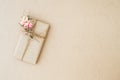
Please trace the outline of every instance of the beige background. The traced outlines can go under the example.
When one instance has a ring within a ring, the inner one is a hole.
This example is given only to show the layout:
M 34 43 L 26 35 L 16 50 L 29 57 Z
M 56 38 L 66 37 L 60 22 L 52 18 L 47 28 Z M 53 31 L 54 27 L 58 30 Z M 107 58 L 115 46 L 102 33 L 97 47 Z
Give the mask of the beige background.
M 120 0 L 0 0 L 0 80 L 120 80 Z M 29 10 L 31 13 L 33 15 L 40 19 L 50 23 L 51 27 L 47 40 L 37 65 L 33 65 L 24 63 L 17 60 L 12 56 L 19 36 L 19 27 L 18 22 L 23 13 L 24 10 Z

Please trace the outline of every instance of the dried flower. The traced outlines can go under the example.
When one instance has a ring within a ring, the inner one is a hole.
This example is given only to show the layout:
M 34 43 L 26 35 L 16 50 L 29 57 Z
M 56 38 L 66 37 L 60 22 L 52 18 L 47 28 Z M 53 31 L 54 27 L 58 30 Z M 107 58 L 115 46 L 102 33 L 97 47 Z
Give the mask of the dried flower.
M 31 36 L 29 37 L 33 38 L 32 29 L 35 23 L 35 20 L 31 18 L 28 16 L 23 16 L 20 22 L 19 23 L 24 29 L 26 31 L 25 34 Z

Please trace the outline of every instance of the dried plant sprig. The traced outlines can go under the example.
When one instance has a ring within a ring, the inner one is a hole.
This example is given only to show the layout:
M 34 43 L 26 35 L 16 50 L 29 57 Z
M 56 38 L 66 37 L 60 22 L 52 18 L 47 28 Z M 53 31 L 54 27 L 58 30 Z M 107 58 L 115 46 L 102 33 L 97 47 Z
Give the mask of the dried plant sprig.
M 35 20 L 29 16 L 23 16 L 20 21 L 19 23 L 24 29 L 26 33 L 26 34 L 30 36 L 30 38 L 33 38 L 33 28 L 35 24 Z

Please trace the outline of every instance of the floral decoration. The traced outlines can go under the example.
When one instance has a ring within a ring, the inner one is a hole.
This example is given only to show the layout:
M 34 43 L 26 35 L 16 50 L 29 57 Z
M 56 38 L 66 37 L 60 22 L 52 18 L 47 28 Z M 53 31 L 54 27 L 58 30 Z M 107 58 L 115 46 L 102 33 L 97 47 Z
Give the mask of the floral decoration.
M 35 20 L 31 18 L 28 16 L 23 16 L 19 23 L 24 29 L 25 30 L 25 34 L 28 35 L 32 38 L 33 38 L 33 28 L 35 24 Z

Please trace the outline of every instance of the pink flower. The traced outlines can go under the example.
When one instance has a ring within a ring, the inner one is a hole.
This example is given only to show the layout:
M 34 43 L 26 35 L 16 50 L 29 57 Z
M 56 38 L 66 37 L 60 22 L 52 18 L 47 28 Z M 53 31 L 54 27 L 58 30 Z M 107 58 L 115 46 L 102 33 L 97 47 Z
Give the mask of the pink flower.
M 23 16 L 22 20 L 18 23 L 25 28 L 31 29 L 33 27 L 33 23 L 31 23 L 31 22 L 28 18 L 27 16 Z
M 33 24 L 29 21 L 25 23 L 24 26 L 26 28 L 30 28 L 30 30 L 33 26 Z

